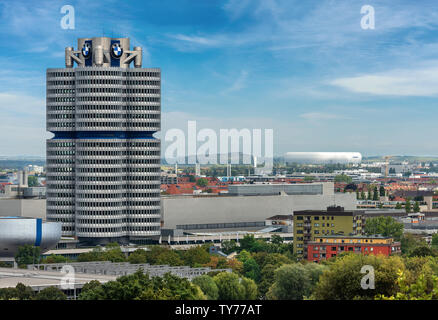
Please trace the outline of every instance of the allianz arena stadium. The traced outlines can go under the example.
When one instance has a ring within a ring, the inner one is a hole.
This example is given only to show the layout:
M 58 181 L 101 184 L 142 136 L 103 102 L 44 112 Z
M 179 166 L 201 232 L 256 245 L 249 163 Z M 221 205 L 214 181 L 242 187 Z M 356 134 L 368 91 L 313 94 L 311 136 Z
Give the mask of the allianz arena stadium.
M 55 222 L 46 222 L 41 219 L 17 217 L 0 217 L 0 257 L 14 257 L 18 250 L 18 248 L 24 245 L 31 245 L 40 247 L 42 253 L 52 248 L 54 248 L 61 238 L 61 223 Z

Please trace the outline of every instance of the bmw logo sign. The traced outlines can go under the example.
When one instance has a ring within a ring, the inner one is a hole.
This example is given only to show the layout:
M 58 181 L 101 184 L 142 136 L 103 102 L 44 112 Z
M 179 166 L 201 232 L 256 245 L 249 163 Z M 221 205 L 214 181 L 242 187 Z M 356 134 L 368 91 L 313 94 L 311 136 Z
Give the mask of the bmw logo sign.
M 123 49 L 121 48 L 119 43 L 114 43 L 111 48 L 111 53 L 114 58 L 119 58 L 121 57 L 123 53 Z
M 89 43 L 84 43 L 82 50 L 82 53 L 85 58 L 88 58 L 90 55 L 91 51 L 91 47 Z

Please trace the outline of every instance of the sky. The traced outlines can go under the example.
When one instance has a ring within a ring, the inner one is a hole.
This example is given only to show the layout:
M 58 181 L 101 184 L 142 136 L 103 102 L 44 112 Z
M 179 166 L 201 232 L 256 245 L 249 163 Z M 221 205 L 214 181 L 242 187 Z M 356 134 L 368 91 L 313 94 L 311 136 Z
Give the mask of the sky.
M 77 45 L 77 37 L 131 37 L 131 46 L 143 47 L 143 67 L 160 67 L 162 72 L 162 137 L 171 128 L 187 128 L 187 121 L 197 121 L 197 129 L 274 129 L 274 155 L 295 151 L 342 151 L 361 152 L 364 156 L 381 155 L 438 155 L 437 123 L 438 113 L 438 1 L 434 0 L 218 0 L 149 0 L 145 1 L 81 0 L 0 0 L 0 156 L 45 156 L 45 140 L 53 136 L 45 130 L 45 69 L 64 67 L 64 47 Z M 62 29 L 60 22 L 64 15 L 60 10 L 66 4 L 75 8 L 75 29 Z M 375 15 L 375 29 L 363 29 L 361 8 L 365 5 L 373 6 Z

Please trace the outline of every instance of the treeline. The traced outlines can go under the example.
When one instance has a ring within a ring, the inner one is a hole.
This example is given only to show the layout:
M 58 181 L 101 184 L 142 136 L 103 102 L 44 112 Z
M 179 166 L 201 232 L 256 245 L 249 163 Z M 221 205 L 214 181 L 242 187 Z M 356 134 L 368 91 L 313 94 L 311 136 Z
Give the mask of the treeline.
M 6 288 L 0 288 L 0 300 L 66 300 L 67 298 L 65 294 L 59 289 L 55 287 L 48 287 L 38 292 L 38 293 L 34 292 L 32 288 L 21 283 L 17 283 L 16 287 Z

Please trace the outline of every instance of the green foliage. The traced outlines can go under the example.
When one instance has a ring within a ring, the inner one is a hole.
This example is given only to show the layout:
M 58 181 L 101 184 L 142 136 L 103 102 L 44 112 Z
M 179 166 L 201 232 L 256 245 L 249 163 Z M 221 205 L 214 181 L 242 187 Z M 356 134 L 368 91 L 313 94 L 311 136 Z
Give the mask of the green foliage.
M 18 283 L 15 288 L 16 290 L 16 298 L 19 300 L 31 300 L 34 298 L 35 294 L 31 287 L 23 285 L 22 283 Z
M 169 273 L 166 274 L 162 277 L 155 277 L 151 278 L 141 270 L 133 274 L 121 277 L 114 281 L 110 281 L 104 284 L 94 282 L 84 287 L 79 297 L 80 300 L 204 300 L 205 296 L 199 287 L 186 279 L 180 278 Z
M 256 261 L 252 258 L 250 258 L 243 262 L 243 275 L 248 278 L 254 280 L 255 282 L 259 282 L 261 274 L 260 272 L 260 268 Z
M 394 295 L 397 291 L 398 287 L 396 282 L 399 270 L 404 270 L 405 266 L 401 258 L 397 256 L 383 257 L 384 256 L 364 255 L 352 253 L 339 257 L 329 264 L 329 269 L 323 272 L 315 288 L 311 297 L 318 300 L 341 300 L 364 299 L 372 299 L 377 295 L 381 294 L 389 296 Z M 361 272 L 362 266 L 369 265 L 374 268 L 375 282 L 375 289 L 370 289 L 364 290 L 361 286 L 361 279 L 365 276 Z
M 38 181 L 38 177 L 34 176 L 28 176 L 28 186 L 31 187 L 35 187 L 39 185 Z
M 407 233 L 402 236 L 400 240 L 402 254 L 406 254 L 408 255 L 418 247 L 422 247 L 427 246 L 427 244 L 425 240 L 421 238 L 415 236 L 409 233 Z
M 66 296 L 60 289 L 53 287 L 49 287 L 42 290 L 36 294 L 35 293 L 32 288 L 21 283 L 18 283 L 14 289 L 14 287 L 10 288 L 0 288 L 0 300 L 65 300 Z
M 39 247 L 37 247 L 30 245 L 25 245 L 18 248 L 18 251 L 15 257 L 15 260 L 17 264 L 21 267 L 23 267 L 29 264 L 35 264 L 39 263 L 40 259 L 40 256 L 41 252 Z
M 432 236 L 431 244 L 432 248 L 438 249 L 438 233 L 434 233 Z
M 222 272 L 213 277 L 213 279 L 216 284 L 218 288 L 219 300 L 251 300 L 256 298 L 257 291 L 257 287 L 253 280 L 248 279 L 243 277 L 241 278 L 235 273 Z
M 258 288 L 254 280 L 247 278 L 243 277 L 240 282 L 244 289 L 244 294 L 243 299 L 246 300 L 256 300 L 258 296 Z
M 311 294 L 312 290 L 319 278 L 325 268 L 325 267 L 321 265 L 311 264 L 311 263 L 303 265 L 299 263 L 289 264 L 282 266 L 275 271 L 274 282 L 270 288 L 266 295 L 268 299 L 279 300 L 301 300 Z
M 64 256 L 60 255 L 56 255 L 52 254 L 52 255 L 46 257 L 42 259 L 40 263 L 44 264 L 57 263 L 65 263 L 70 261 L 70 259 Z
M 379 195 L 382 197 L 384 197 L 386 194 L 384 186 L 382 186 L 384 185 L 380 186 L 379 191 Z
M 374 218 L 370 218 L 366 220 L 365 231 L 368 235 L 379 234 L 383 236 L 387 236 L 392 237 L 396 240 L 400 240 L 401 236 L 402 236 L 404 227 L 402 223 L 397 222 L 394 218 L 389 216 L 388 217 L 380 216 Z
M 421 245 L 423 246 L 418 246 L 413 249 L 409 252 L 409 257 L 425 257 L 429 256 L 436 257 L 438 254 L 438 252 L 434 249 L 426 245 Z
M 379 199 L 379 194 L 377 186 L 374 187 L 373 197 L 373 201 L 378 201 Z
M 221 246 L 222 252 L 224 252 L 226 254 L 230 254 L 234 252 L 239 250 L 239 248 L 235 240 L 226 240 L 222 242 Z
M 399 291 L 394 295 L 389 296 L 382 295 L 378 295 L 375 300 L 430 300 L 438 298 L 438 277 L 434 275 L 432 277 L 433 284 L 432 285 L 432 289 L 428 289 L 427 275 L 423 273 L 419 275 L 415 282 L 410 284 L 407 279 L 406 274 L 400 270 L 398 274 L 397 283 L 399 287 Z
M 341 175 L 337 175 L 334 177 L 334 181 L 338 183 L 339 183 L 343 182 L 348 184 L 352 182 L 352 178 L 344 174 L 339 174 Z
M 201 266 L 209 262 L 210 260 L 210 255 L 207 250 L 206 248 L 199 246 L 195 247 L 192 247 L 184 252 L 183 254 L 184 264 L 193 267 L 197 266 Z
M 219 291 L 217 286 L 212 277 L 211 277 L 207 275 L 203 275 L 198 277 L 197 277 L 192 280 L 192 283 L 199 286 L 202 291 L 209 301 L 210 300 L 217 300 L 219 296 Z
M 132 264 L 136 264 L 147 263 L 147 251 L 143 249 L 136 249 L 135 251 L 131 252 L 131 253 L 128 257 L 128 262 Z
M 415 203 L 413 207 L 413 212 L 418 213 L 416 212 L 420 212 L 420 208 L 419 203 L 418 201 L 415 201 Z
M 278 235 L 273 235 L 271 238 L 271 243 L 277 245 L 279 245 L 283 243 L 284 241 L 282 237 Z
M 410 200 L 411 199 L 407 198 L 405 204 L 405 212 L 407 213 L 411 213 L 412 209 Z
M 55 287 L 48 287 L 38 292 L 38 293 L 35 298 L 35 300 L 66 300 L 67 298 L 65 294 L 59 289 Z
M 196 181 L 196 185 L 200 187 L 204 187 L 208 186 L 208 180 L 205 178 L 200 178 Z

